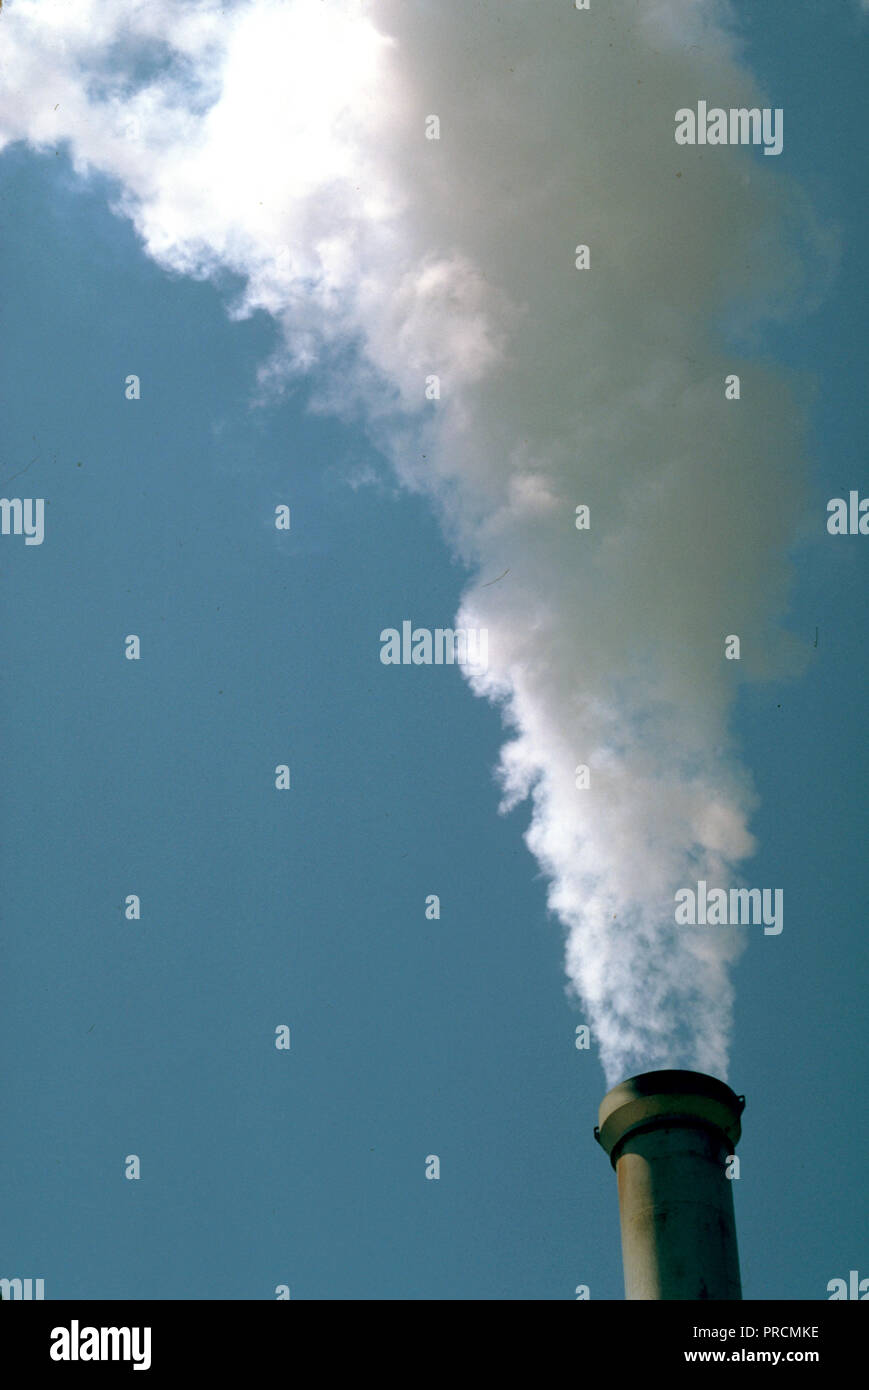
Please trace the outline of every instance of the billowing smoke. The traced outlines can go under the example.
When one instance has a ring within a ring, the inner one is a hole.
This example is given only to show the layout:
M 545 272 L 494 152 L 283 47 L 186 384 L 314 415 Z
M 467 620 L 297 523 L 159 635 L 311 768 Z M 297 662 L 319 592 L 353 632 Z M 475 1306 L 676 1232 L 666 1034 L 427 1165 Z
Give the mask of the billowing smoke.
M 459 620 L 489 630 L 489 670 L 470 677 L 476 690 L 500 704 L 510 733 L 499 768 L 507 807 L 531 797 L 530 847 L 549 879 L 551 906 L 567 930 L 566 965 L 610 1080 L 653 1066 L 690 1065 L 725 1076 L 732 1006 L 729 967 L 745 943 L 742 930 L 675 927 L 673 892 L 700 879 L 727 887 L 751 852 L 752 789 L 727 730 L 737 682 L 791 670 L 799 657 L 779 624 L 788 578 L 785 556 L 802 508 L 799 411 L 781 375 L 757 358 L 754 324 L 806 294 L 800 268 L 809 245 L 815 281 L 824 241 L 778 164 L 744 148 L 681 147 L 674 142 L 674 112 L 701 99 L 725 106 L 775 105 L 743 67 L 726 5 L 715 0 L 595 0 L 587 13 L 565 0 L 244 0 L 234 5 L 158 0 L 8 0 L 0 24 L 3 139 L 68 150 L 79 172 L 95 169 L 117 181 L 116 209 L 133 220 L 148 253 L 165 266 L 204 278 L 227 268 L 244 278 L 236 316 L 264 307 L 281 327 L 281 349 L 260 373 L 264 395 L 311 367 L 317 407 L 356 412 L 405 485 L 430 495 L 450 543 L 472 572 Z M 741 400 L 725 401 L 725 376 L 741 376 Z M 741 661 L 725 661 L 725 638 L 740 636 Z M 578 245 L 589 246 L 590 269 L 575 268 Z M 426 380 L 440 378 L 440 400 L 426 400 Z M 578 505 L 590 508 L 590 528 L 575 526 Z M 590 787 L 577 788 L 577 766 L 589 767 Z

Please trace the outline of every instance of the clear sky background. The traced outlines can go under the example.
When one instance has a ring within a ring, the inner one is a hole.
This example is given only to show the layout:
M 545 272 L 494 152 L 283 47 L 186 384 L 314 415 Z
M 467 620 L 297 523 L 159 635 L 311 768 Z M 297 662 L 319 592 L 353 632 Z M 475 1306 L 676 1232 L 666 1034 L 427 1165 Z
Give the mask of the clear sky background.
M 303 388 L 279 404 L 251 408 L 257 369 L 277 341 L 266 315 L 232 323 L 225 310 L 232 288 L 167 275 L 144 257 L 130 224 L 109 212 L 110 187 L 73 174 L 64 151 L 36 154 L 19 145 L 0 155 L 0 243 L 4 249 L 1 495 L 47 498 L 45 544 L 0 539 L 3 727 L 0 1276 L 45 1278 L 47 1298 L 268 1299 L 285 1282 L 296 1299 L 570 1299 L 586 1283 L 593 1299 L 623 1297 L 615 1178 L 591 1135 L 605 1083 L 596 1055 L 573 1047 L 582 1010 L 565 996 L 561 929 L 546 911 L 545 884 L 523 841 L 528 807 L 500 816 L 493 770 L 503 736 L 497 711 L 472 696 L 456 669 L 383 667 L 378 633 L 410 616 L 420 626 L 450 625 L 465 581 L 423 499 L 395 490 L 386 467 L 358 429 L 307 411 Z M 730 1083 L 747 1097 L 736 1208 L 746 1298 L 824 1299 L 830 1278 L 869 1274 L 866 1183 L 867 538 L 826 535 L 826 500 L 858 487 L 867 495 L 866 67 L 869 24 L 849 2 L 740 4 L 750 63 L 787 117 L 783 164 L 841 233 L 841 266 L 823 305 L 803 320 L 767 330 L 761 354 L 802 372 L 811 400 L 813 490 L 817 528 L 798 553 L 789 625 L 818 644 L 806 675 L 794 683 L 743 688 L 733 727 L 760 794 L 751 882 L 784 887 L 785 929 L 779 938 L 754 934 L 739 966 Z M 292 792 L 274 792 L 274 766 L 291 764 Z M 277 503 L 292 505 L 292 532 L 273 530 Z M 125 634 L 141 635 L 142 661 L 123 660 Z M 142 921 L 124 920 L 126 894 L 141 895 Z M 440 1155 L 441 1181 L 424 1180 L 425 1155 Z M 142 400 L 124 399 L 126 374 L 141 376 Z M 274 1028 L 291 1026 L 291 1052 L 275 1051 Z M 425 920 L 425 896 L 441 895 L 441 921 Z M 141 1156 L 141 1181 L 123 1177 L 129 1153 Z M 367 466 L 382 483 L 351 485 Z

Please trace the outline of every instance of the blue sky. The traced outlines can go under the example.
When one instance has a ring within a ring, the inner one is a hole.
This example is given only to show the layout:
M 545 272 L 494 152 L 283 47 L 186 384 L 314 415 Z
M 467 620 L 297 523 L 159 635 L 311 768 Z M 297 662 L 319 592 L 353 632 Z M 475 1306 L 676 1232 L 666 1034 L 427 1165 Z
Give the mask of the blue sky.
M 358 423 L 308 411 L 306 385 L 254 408 L 257 369 L 280 342 L 266 313 L 233 322 L 226 309 L 237 287 L 171 275 L 146 256 L 130 223 L 111 212 L 112 183 L 74 173 L 67 154 L 12 145 L 0 155 L 4 260 L 3 494 L 47 498 L 46 543 L 36 548 L 2 537 L 4 792 L 3 799 L 3 1276 L 44 1277 L 47 1298 L 268 1298 L 285 1282 L 295 1298 L 562 1299 L 586 1283 L 593 1299 L 622 1297 L 615 1179 L 591 1135 L 605 1081 L 597 1057 L 572 1045 L 584 1010 L 565 996 L 562 927 L 547 910 L 545 877 L 524 843 L 528 805 L 501 816 L 494 771 L 503 737 L 498 711 L 473 696 L 455 669 L 393 669 L 379 663 L 379 631 L 408 617 L 429 628 L 450 622 L 468 581 L 425 498 L 393 487 L 388 467 Z M 784 886 L 787 922 L 781 937 L 754 936 L 738 965 L 730 1081 L 747 1099 L 736 1202 L 745 1297 L 824 1298 L 827 1282 L 856 1268 L 866 1277 L 865 1082 L 866 538 L 826 536 L 826 499 L 866 485 L 865 180 L 869 132 L 858 123 L 869 25 L 847 4 L 795 7 L 767 0 L 762 15 L 739 3 L 750 65 L 786 115 L 785 153 L 771 178 L 795 177 L 841 238 L 840 266 L 822 304 L 811 314 L 766 327 L 757 354 L 799 374 L 810 420 L 811 502 L 818 526 L 797 551 L 787 625 L 818 646 L 799 680 L 742 686 L 731 730 L 759 793 L 751 882 Z M 292 505 L 292 532 L 276 533 L 270 519 L 278 502 Z M 291 764 L 292 792 L 275 793 L 273 768 Z M 125 634 L 141 635 L 142 661 L 123 660 Z M 141 895 L 142 921 L 124 921 L 125 894 Z M 291 1026 L 291 1052 L 274 1050 L 274 1028 Z M 124 1157 L 141 1156 L 141 1181 L 124 1180 Z M 441 895 L 441 921 L 425 920 L 425 896 Z M 124 399 L 127 373 L 141 376 L 141 401 Z M 424 1180 L 425 1157 L 440 1156 L 441 1181 Z M 381 484 L 351 485 L 369 467 Z

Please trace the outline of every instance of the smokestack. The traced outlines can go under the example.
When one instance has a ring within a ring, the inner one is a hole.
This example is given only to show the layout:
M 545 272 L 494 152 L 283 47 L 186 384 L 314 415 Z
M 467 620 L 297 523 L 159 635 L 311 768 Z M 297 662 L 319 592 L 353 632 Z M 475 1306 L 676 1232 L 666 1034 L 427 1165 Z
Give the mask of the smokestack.
M 595 1137 L 610 1157 L 617 1174 L 626 1298 L 630 1300 L 740 1300 L 741 1292 L 731 1181 L 725 1175 L 726 1161 L 740 1139 L 744 1099 L 715 1077 L 692 1071 L 659 1070 L 632 1077 L 610 1090 L 601 1103 Z

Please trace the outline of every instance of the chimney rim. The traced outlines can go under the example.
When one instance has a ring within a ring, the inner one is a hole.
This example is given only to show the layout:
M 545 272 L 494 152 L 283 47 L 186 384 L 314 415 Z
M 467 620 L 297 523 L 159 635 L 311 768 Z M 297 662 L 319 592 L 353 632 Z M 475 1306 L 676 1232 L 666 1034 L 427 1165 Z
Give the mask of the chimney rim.
M 624 1143 L 629 1136 L 659 1128 L 705 1128 L 717 1133 L 729 1148 L 734 1148 L 741 1135 L 740 1118 L 745 1105 L 745 1096 L 737 1095 L 724 1081 L 705 1073 L 679 1069 L 667 1069 L 643 1073 L 628 1078 L 607 1092 L 600 1104 L 598 1125 L 595 1129 L 595 1138 L 609 1155 L 614 1169 Z

